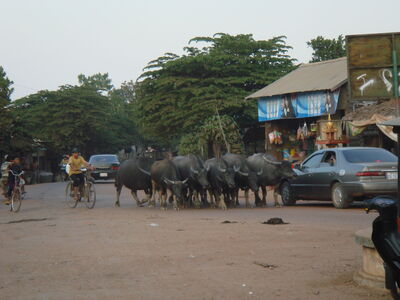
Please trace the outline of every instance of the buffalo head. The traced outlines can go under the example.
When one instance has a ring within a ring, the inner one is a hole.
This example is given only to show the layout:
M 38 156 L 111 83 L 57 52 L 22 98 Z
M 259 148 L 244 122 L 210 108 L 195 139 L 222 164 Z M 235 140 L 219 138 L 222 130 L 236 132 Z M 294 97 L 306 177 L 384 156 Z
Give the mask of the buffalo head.
M 190 167 L 191 174 L 194 180 L 201 185 L 203 189 L 205 189 L 209 188 L 210 185 L 207 179 L 207 172 L 208 170 L 204 168 L 198 169 L 196 169 L 192 167 Z
M 164 183 L 170 188 L 175 196 L 180 199 L 183 199 L 183 191 L 187 186 L 186 184 L 188 180 L 188 178 L 182 181 L 178 181 L 170 180 L 166 178 L 163 178 Z

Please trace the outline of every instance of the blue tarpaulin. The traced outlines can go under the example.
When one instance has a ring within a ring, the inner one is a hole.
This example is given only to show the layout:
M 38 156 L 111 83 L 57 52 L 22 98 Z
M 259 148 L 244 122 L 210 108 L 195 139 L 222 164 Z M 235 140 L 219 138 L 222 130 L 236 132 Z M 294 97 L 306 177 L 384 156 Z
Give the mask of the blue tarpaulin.
M 261 98 L 258 101 L 258 118 L 259 122 L 263 122 L 273 120 L 289 118 L 299 118 L 312 117 L 330 114 L 334 114 L 336 111 L 340 89 L 333 92 L 322 91 L 299 93 L 295 93 L 287 95 L 283 95 Z

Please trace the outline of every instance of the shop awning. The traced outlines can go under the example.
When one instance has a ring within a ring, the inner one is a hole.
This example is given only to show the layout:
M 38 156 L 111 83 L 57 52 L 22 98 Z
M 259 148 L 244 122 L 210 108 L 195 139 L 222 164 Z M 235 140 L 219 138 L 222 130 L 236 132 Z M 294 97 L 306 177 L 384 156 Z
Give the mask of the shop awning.
M 375 125 L 387 136 L 394 141 L 397 141 L 397 135 L 393 131 L 393 127 L 391 126 L 383 125 L 384 122 L 397 118 L 399 112 L 398 103 L 395 99 L 391 99 L 393 100 L 386 101 L 380 104 L 370 105 L 357 109 L 343 117 L 343 120 L 346 121 L 349 127 L 351 135 L 355 136 L 363 132 L 366 127 L 370 125 Z

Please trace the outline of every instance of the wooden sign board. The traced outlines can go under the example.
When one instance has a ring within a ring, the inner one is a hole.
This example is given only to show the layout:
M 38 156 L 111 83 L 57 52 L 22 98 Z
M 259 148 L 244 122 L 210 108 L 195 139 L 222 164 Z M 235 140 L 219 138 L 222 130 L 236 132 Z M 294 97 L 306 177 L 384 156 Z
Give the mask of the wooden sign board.
M 384 34 L 354 35 L 346 36 L 348 73 L 350 99 L 363 100 L 381 98 L 390 98 L 394 96 L 393 77 L 393 48 L 396 51 L 398 59 L 397 63 L 399 66 L 400 54 L 400 33 L 386 33 Z

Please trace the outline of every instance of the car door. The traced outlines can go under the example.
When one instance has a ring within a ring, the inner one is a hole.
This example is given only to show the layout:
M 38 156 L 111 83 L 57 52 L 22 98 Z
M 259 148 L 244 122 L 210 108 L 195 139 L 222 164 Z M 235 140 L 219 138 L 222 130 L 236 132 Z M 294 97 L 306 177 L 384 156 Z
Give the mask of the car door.
M 318 197 L 317 199 L 325 200 L 329 200 L 331 197 L 331 183 L 333 182 L 336 175 L 337 163 L 336 151 L 332 150 L 327 150 L 324 154 L 321 163 L 312 171 L 314 172 L 313 177 L 314 184 L 313 191 Z
M 298 170 L 298 176 L 291 184 L 292 187 L 295 193 L 297 198 L 302 199 L 317 199 L 314 191 L 314 171 L 316 167 L 318 167 L 323 157 L 323 152 L 317 152 L 305 160 L 300 166 Z

